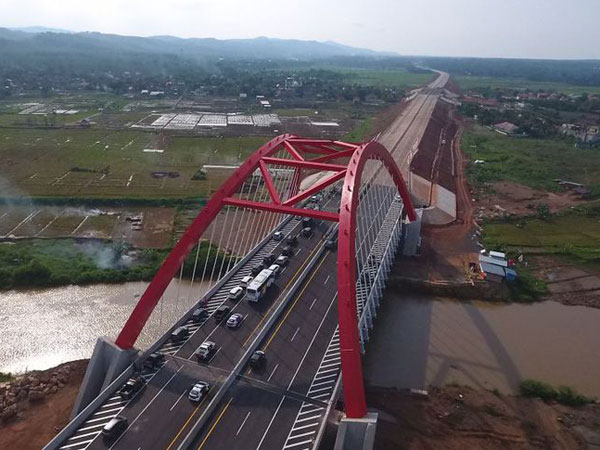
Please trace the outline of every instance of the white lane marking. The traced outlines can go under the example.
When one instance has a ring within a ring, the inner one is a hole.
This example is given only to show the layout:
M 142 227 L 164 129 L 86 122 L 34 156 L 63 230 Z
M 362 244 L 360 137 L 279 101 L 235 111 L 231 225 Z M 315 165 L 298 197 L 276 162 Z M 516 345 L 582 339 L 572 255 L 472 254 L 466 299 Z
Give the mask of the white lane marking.
M 299 326 L 293 335 L 290 340 L 290 342 L 293 342 L 294 339 L 298 333 L 300 329 Z
M 315 297 L 309 308 L 309 310 L 313 310 L 312 309 L 317 300 L 317 297 Z
M 328 282 L 330 278 L 330 275 L 328 275 L 325 280 L 324 283 L 325 286 Z
M 77 435 L 72 436 L 71 438 L 67 439 L 67 441 L 71 441 L 94 435 L 98 434 L 100 432 L 99 430 L 97 431 L 88 433 Z
M 263 443 L 265 439 L 268 432 L 269 432 L 270 428 L 274 421 L 277 414 L 280 409 L 282 404 L 286 398 L 284 395 L 281 400 L 266 429 L 262 436 L 262 437 L 256 449 L 257 450 L 259 450 Z
M 301 430 L 304 429 L 315 426 L 315 425 L 319 425 L 319 421 L 298 427 L 293 427 L 291 431 Z
M 319 415 L 312 416 L 302 419 L 296 420 L 296 423 L 304 422 L 304 421 L 317 419 L 321 417 L 321 414 L 317 414 Z
M 274 368 L 273 370 L 269 376 L 267 380 L 267 382 L 271 382 L 270 381 L 277 369 L 279 365 L 278 363 Z
M 169 384 L 176 375 L 184 368 L 183 364 L 168 380 L 157 393 L 148 403 L 144 408 L 130 423 L 126 430 L 125 430 L 108 450 L 112 450 L 123 437 L 127 432 L 145 411 L 150 407 L 153 402 L 162 392 Z
M 327 391 L 331 390 L 331 386 L 327 386 L 329 387 L 325 387 L 316 389 L 311 389 L 308 394 L 312 397 L 310 398 L 314 398 L 315 397 L 311 395 L 313 394 L 322 391 Z
M 90 439 L 92 440 L 85 441 L 67 445 L 61 446 L 60 449 L 65 449 L 80 446 L 84 446 L 92 442 L 95 439 Z
M 172 406 L 170 409 L 170 411 L 174 411 L 173 410 L 177 404 L 186 393 L 187 391 L 187 389 L 183 391 L 183 392 Z
M 308 436 L 313 434 L 316 433 L 316 430 L 312 430 L 314 431 L 311 431 L 304 433 L 292 436 L 290 436 L 290 439 L 296 439 Z
M 325 381 L 317 383 L 313 383 L 312 386 L 313 387 L 319 386 L 321 385 L 328 384 L 330 385 L 334 383 L 336 381 L 334 380 L 328 380 L 326 381 Z
M 298 446 L 301 445 L 307 444 L 308 443 L 312 443 L 312 440 L 308 440 L 304 441 L 292 444 L 287 445 L 282 448 L 285 449 Z
M 296 251 L 296 255 L 298 255 L 301 251 L 302 250 L 301 247 L 298 251 L 297 253 Z
M 240 433 L 247 420 L 251 413 L 251 411 L 249 411 L 242 422 L 236 433 L 236 437 Z

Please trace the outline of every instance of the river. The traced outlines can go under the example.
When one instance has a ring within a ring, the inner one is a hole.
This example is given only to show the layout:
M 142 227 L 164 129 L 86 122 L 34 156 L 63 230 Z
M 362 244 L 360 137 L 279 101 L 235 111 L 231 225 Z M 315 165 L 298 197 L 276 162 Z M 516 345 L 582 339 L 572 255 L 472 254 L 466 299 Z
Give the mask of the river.
M 445 299 L 434 299 L 394 293 L 388 290 L 377 318 L 375 330 L 365 358 L 365 380 L 373 385 L 417 388 L 454 382 L 509 393 L 517 391 L 519 381 L 524 378 L 537 378 L 557 385 L 566 384 L 588 395 L 600 395 L 600 360 L 595 356 L 600 345 L 600 309 L 575 306 L 565 306 L 555 302 L 529 304 L 496 304 L 481 302 L 461 302 Z M 18 372 L 51 367 L 66 361 L 89 357 L 98 336 L 116 337 L 147 283 L 131 283 L 84 286 L 71 286 L 41 290 L 4 292 L 0 294 L 0 371 Z M 144 349 L 173 324 L 201 295 L 202 289 L 197 283 L 191 290 L 188 281 L 173 280 L 163 299 L 163 307 L 158 305 L 137 344 Z
M 97 338 L 103 336 L 115 339 L 146 286 L 146 282 L 131 282 L 123 284 L 105 284 L 85 286 L 71 286 L 39 290 L 0 292 L 0 371 L 18 373 L 30 370 L 45 369 L 67 361 L 90 357 Z M 151 344 L 199 299 L 204 289 L 197 283 L 190 289 L 190 281 L 173 280 L 163 297 L 163 301 L 156 308 L 136 345 L 143 349 Z
M 375 323 L 375 330 L 365 358 L 365 380 L 375 386 L 405 388 L 425 388 L 430 385 L 441 385 L 449 383 L 465 384 L 477 388 L 496 389 L 504 393 L 517 393 L 520 379 L 535 378 L 556 385 L 568 385 L 587 395 L 600 396 L 600 360 L 597 356 L 600 345 L 600 309 L 577 306 L 567 306 L 552 301 L 530 304 L 505 304 L 481 302 L 461 302 L 445 299 L 424 298 L 398 293 L 391 293 L 389 288 Z

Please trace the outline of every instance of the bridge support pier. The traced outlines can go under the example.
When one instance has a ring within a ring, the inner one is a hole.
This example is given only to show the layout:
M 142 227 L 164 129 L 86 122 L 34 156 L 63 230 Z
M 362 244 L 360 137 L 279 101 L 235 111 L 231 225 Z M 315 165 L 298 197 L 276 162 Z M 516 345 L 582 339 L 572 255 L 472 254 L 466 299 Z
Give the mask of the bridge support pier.
M 136 349 L 123 350 L 104 337 L 100 337 L 97 341 L 85 374 L 71 415 L 71 420 L 80 412 L 93 400 L 132 363 L 137 355 Z
M 377 413 L 367 413 L 365 417 L 352 419 L 344 416 L 339 425 L 334 450 L 372 450 L 374 446 L 374 441 L 378 415 Z
M 421 225 L 423 213 L 423 209 L 416 209 L 417 219 L 414 221 L 405 224 L 406 231 L 403 250 L 403 254 L 406 256 L 414 256 L 418 254 L 420 245 L 421 237 Z

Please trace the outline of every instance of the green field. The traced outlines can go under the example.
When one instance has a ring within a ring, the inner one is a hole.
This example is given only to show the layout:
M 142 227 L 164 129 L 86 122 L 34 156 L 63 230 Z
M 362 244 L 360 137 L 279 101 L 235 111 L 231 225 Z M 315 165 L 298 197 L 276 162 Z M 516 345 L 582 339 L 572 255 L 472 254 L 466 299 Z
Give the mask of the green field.
M 471 183 L 478 184 L 502 180 L 517 182 L 537 189 L 552 190 L 559 189 L 555 179 L 563 179 L 584 184 L 596 195 L 600 195 L 600 149 L 576 149 L 572 140 L 555 139 L 551 140 L 508 137 L 476 125 L 472 130 L 465 132 L 462 138 L 462 148 L 468 155 L 471 160 L 484 160 L 483 164 L 473 165 L 467 170 Z
M 0 176 L 3 180 L 3 192 L 4 196 L 25 195 L 38 197 L 129 198 L 163 198 L 205 196 L 211 181 L 190 180 L 203 164 L 237 164 L 266 141 L 268 137 L 246 137 L 224 138 L 200 137 L 172 137 L 163 142 L 156 134 L 132 130 L 108 131 L 89 129 L 67 129 L 49 130 L 27 129 L 3 129 L 0 138 Z M 154 171 L 177 172 L 179 177 L 157 179 L 151 176 Z M 146 148 L 164 148 L 164 153 L 143 153 Z M 219 184 L 223 180 L 212 180 L 212 183 Z
M 559 216 L 554 216 L 547 220 L 538 219 L 523 221 L 512 221 L 508 223 L 488 223 L 484 225 L 484 243 L 489 248 L 497 248 L 509 250 L 514 249 L 527 253 L 563 255 L 576 263 L 585 264 L 600 265 L 600 217 L 597 213 L 588 215 L 580 214 L 571 214 Z
M 533 91 L 554 91 L 566 94 L 595 93 L 600 93 L 600 86 L 580 86 L 563 83 L 553 82 L 539 82 L 522 79 L 485 77 L 475 76 L 462 76 L 458 75 L 451 78 L 464 90 L 492 88 L 522 90 L 527 89 Z
M 351 84 L 356 84 L 366 86 L 373 86 L 385 88 L 387 87 L 394 88 L 409 88 L 420 87 L 429 83 L 434 79 L 434 74 L 428 73 L 412 73 L 405 70 L 379 70 L 357 69 L 338 69 L 337 71 L 344 75 L 344 81 Z

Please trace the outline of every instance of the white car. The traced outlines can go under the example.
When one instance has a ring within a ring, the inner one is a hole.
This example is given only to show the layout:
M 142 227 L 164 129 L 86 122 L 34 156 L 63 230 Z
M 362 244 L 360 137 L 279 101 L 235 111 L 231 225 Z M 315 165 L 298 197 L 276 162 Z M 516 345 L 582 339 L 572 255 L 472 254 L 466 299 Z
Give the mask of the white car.
M 280 231 L 274 233 L 273 237 L 275 241 L 281 241 L 283 238 L 284 237 L 282 232 Z
M 243 314 L 235 313 L 228 318 L 226 325 L 229 328 L 238 328 L 241 324 L 244 318 Z
M 201 401 L 204 396 L 208 393 L 210 389 L 210 385 L 206 382 L 202 381 L 197 381 L 192 387 L 188 395 L 189 400 L 196 402 Z
M 216 344 L 211 341 L 204 341 L 200 346 L 195 353 L 197 360 L 204 361 L 210 358 L 216 349 Z
M 271 264 L 273 265 L 269 266 L 268 270 L 270 270 L 273 272 L 274 276 L 277 276 L 279 273 L 281 269 L 281 267 L 280 266 L 276 264 Z
M 250 284 L 253 279 L 253 277 L 249 275 L 244 277 L 243 277 L 240 283 L 242 287 L 246 287 Z
M 236 286 L 229 291 L 228 298 L 229 300 L 233 300 L 235 301 L 241 299 L 244 295 L 244 289 L 240 286 Z
M 288 265 L 289 257 L 284 255 L 280 255 L 276 260 L 275 263 L 281 267 Z

